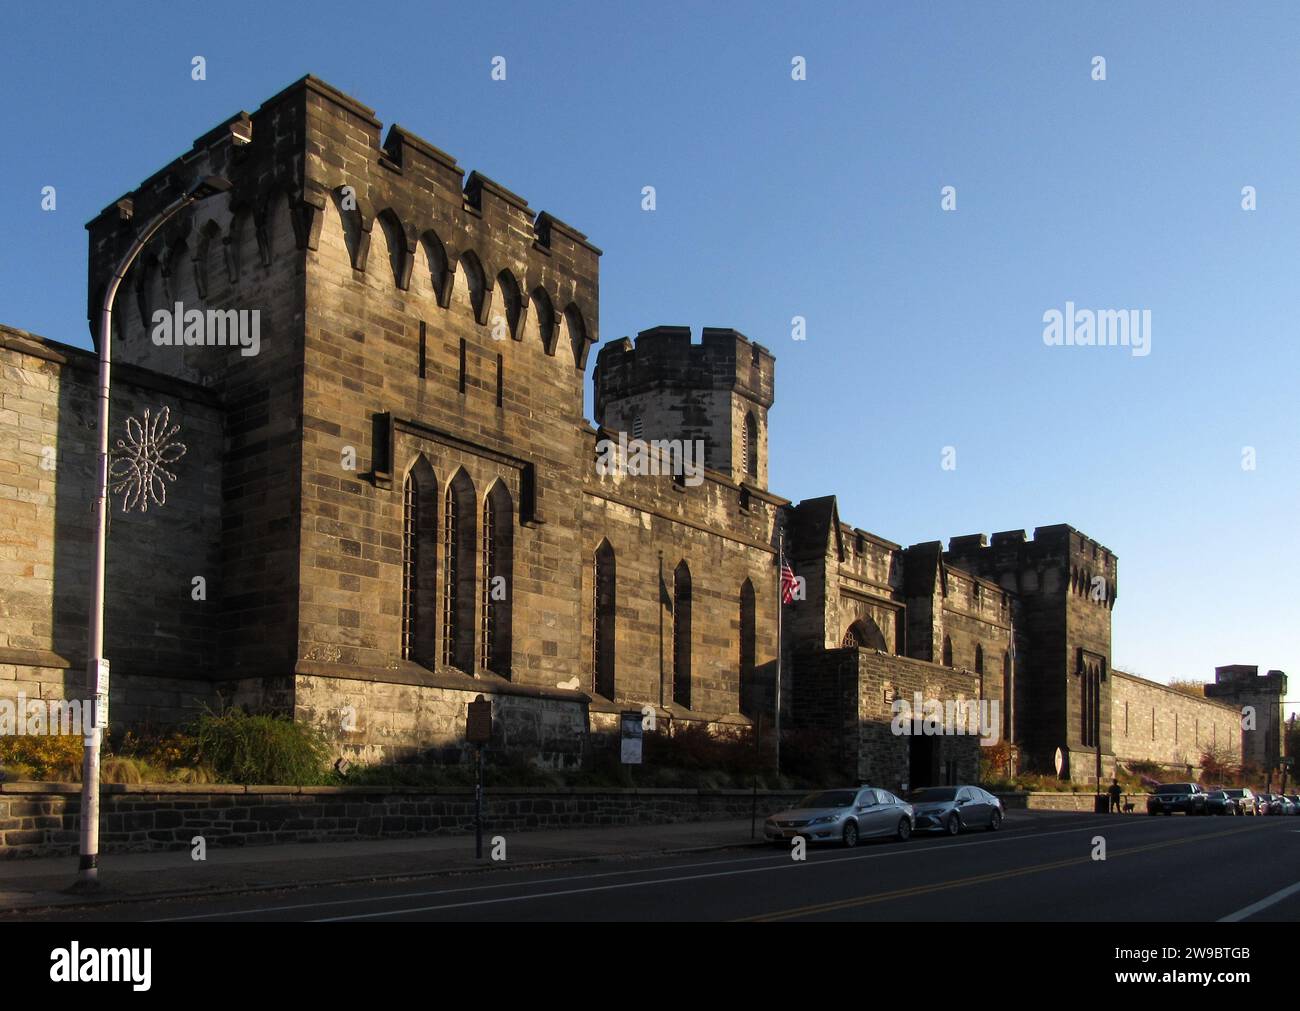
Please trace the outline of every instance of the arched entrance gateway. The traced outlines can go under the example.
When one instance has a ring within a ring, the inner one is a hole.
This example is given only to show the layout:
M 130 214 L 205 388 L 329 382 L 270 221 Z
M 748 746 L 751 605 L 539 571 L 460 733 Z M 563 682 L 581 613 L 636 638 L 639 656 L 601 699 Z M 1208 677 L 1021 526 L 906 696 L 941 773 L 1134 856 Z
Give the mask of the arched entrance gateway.
M 877 624 L 870 618 L 858 618 L 846 630 L 840 644 L 842 648 L 851 647 L 874 649 L 887 652 L 887 643 L 883 633 Z

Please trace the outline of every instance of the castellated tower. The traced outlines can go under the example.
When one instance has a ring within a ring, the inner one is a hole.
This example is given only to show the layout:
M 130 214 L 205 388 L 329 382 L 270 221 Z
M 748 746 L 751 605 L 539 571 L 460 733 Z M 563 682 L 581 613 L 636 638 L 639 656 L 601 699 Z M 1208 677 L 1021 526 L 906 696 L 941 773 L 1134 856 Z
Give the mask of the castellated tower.
M 164 574 L 187 587 L 192 574 L 208 579 L 206 614 L 217 624 L 219 647 L 204 673 L 242 683 L 239 692 L 274 691 L 273 705 L 324 724 L 343 701 L 365 717 L 342 743 L 364 758 L 394 739 L 452 746 L 463 732 L 462 692 L 507 685 L 502 715 L 525 684 L 542 696 L 573 675 L 582 641 L 577 563 L 581 479 L 590 465 L 581 442 L 584 371 L 598 332 L 598 250 L 574 229 L 399 126 L 383 127 L 371 109 L 311 76 L 215 129 L 91 222 L 89 285 L 92 316 L 112 269 L 141 226 L 198 177 L 219 173 L 234 188 L 179 215 L 151 241 L 117 297 L 114 359 L 208 390 L 224 413 L 224 440 L 190 447 L 186 466 L 218 466 L 221 490 L 194 519 L 197 552 L 220 560 L 199 570 L 183 555 Z M 150 332 L 155 312 L 182 308 L 258 312 L 261 344 L 256 356 L 225 345 L 159 346 Z M 570 699 L 566 725 L 532 730 L 538 749 L 563 762 L 582 750 L 580 707 Z M 421 684 L 430 703 L 413 715 L 407 686 Z M 194 418 L 177 415 L 183 436 L 195 432 Z
M 732 329 L 703 328 L 701 343 L 693 344 L 689 327 L 661 326 L 640 332 L 635 343 L 626 338 L 601 348 L 594 377 L 596 423 L 613 432 L 627 432 L 628 438 L 702 440 L 705 450 L 705 467 L 729 476 L 734 482 L 766 490 L 768 482 L 768 412 L 774 401 L 774 358 L 768 350 Z
M 1096 780 L 1099 762 L 1103 780 L 1113 774 L 1114 754 L 1111 739 L 1111 614 L 1117 595 L 1117 558 L 1109 549 L 1065 523 L 1036 528 L 1032 540 L 1021 530 L 994 533 L 990 541 L 982 533 L 951 538 L 944 561 L 993 580 L 1018 596 L 1013 612 L 1016 649 L 1012 687 L 1015 736 L 1029 767 L 1050 772 L 1057 747 L 1064 758 L 1063 775 L 1078 783 Z

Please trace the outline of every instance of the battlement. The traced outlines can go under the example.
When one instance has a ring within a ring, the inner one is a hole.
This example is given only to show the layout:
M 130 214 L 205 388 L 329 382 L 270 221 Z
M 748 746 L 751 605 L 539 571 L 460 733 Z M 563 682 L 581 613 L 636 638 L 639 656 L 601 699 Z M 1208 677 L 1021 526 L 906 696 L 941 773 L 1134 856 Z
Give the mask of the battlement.
M 1041 584 L 1036 574 L 1030 582 L 1030 586 L 1058 585 L 1080 599 L 1112 606 L 1117 596 L 1118 559 L 1109 549 L 1065 523 L 1035 528 L 1033 539 L 1027 537 L 1024 529 L 995 532 L 991 538 L 982 533 L 950 537 L 944 561 L 998 581 L 1009 574 L 1014 576 L 1014 585 L 1022 585 L 1021 574 L 1031 571 L 1056 570 L 1064 579 L 1056 584 Z
M 694 390 L 733 390 L 768 409 L 774 401 L 774 357 L 768 349 L 730 328 L 703 328 L 699 343 L 692 341 L 691 328 L 684 326 L 659 326 L 639 332 L 635 342 L 628 338 L 606 344 L 599 352 L 595 376 L 596 414 L 601 419 L 604 403 L 649 391 L 669 389 Z
M 1255 692 L 1279 692 L 1285 695 L 1287 682 L 1285 673 L 1279 670 L 1270 670 L 1265 674 L 1260 674 L 1258 665 L 1233 665 L 1216 666 L 1214 686 L 1229 686 L 1234 689 L 1243 689 Z
M 991 538 L 982 533 L 954 536 L 949 539 L 947 553 L 951 556 L 964 558 L 979 555 L 992 559 L 1029 559 L 1044 560 L 1053 556 L 1078 563 L 1091 562 L 1093 569 L 1113 573 L 1117 557 L 1109 549 L 1065 523 L 1035 528 L 1033 539 L 1028 538 L 1024 529 L 995 532 Z
M 470 285 L 485 292 L 475 306 L 480 323 L 486 323 L 494 289 L 504 289 L 499 301 L 514 318 L 533 307 L 549 354 L 554 354 L 561 321 L 567 324 L 579 369 L 598 339 L 598 250 L 581 232 L 547 212 L 534 212 L 524 198 L 475 170 L 467 177 L 454 157 L 395 123 L 380 143 L 381 123 L 370 108 L 309 74 L 261 104 L 252 114 L 241 111 L 196 140 L 192 148 L 106 208 L 89 223 L 90 243 L 88 319 L 94 332 L 103 286 L 140 227 L 202 176 L 221 175 L 233 184 L 228 195 L 211 198 L 169 223 L 151 245 L 158 251 L 142 257 L 133 282 L 139 288 L 153 258 L 166 278 L 172 271 L 175 251 L 184 249 L 201 273 L 200 261 L 215 238 L 237 258 L 228 266 L 233 280 L 257 264 L 237 262 L 239 244 L 251 233 L 257 239 L 254 259 L 269 268 L 285 236 L 270 236 L 276 210 L 286 202 L 291 249 L 317 251 L 326 214 L 341 217 L 354 270 L 386 272 L 395 289 L 409 290 L 412 270 L 420 255 L 434 263 L 438 301 L 446 305 L 445 282 L 461 264 L 475 277 Z M 367 259 L 374 223 L 380 222 L 390 256 Z

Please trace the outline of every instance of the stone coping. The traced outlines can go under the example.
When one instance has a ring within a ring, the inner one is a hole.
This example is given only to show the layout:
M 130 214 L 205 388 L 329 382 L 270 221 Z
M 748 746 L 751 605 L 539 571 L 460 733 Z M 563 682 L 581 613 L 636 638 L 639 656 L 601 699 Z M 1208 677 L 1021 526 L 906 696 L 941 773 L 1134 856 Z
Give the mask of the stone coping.
M 473 787 L 439 789 L 415 786 L 295 786 L 165 783 L 161 784 L 101 784 L 101 794 L 246 795 L 252 796 L 297 795 L 322 796 L 347 795 L 380 795 L 473 796 Z M 485 793 L 498 797 L 504 795 L 543 796 L 579 796 L 602 795 L 653 796 L 752 796 L 754 791 L 742 788 L 730 789 L 581 787 L 560 788 L 549 787 L 485 787 Z M 0 783 L 0 795 L 63 794 L 81 794 L 81 784 L 49 782 Z M 758 796 L 803 796 L 808 790 L 758 790 Z
M 193 795 L 214 794 L 237 795 L 345 795 L 376 794 L 473 795 L 474 787 L 439 788 L 403 785 L 399 786 L 373 785 L 311 786 L 157 783 L 153 784 L 101 784 L 101 792 L 107 794 L 164 794 Z M 615 794 L 619 795 L 712 796 L 751 796 L 755 791 L 745 788 L 709 789 L 650 787 L 515 787 L 489 786 L 484 789 L 497 796 L 504 794 L 534 796 Z M 81 794 L 81 784 L 72 782 L 25 781 L 21 782 L 0 782 L 0 795 L 41 794 Z M 1006 791 L 994 793 L 1001 798 L 1028 798 L 1093 797 L 1096 791 Z M 758 796 L 804 796 L 811 788 L 786 790 L 759 789 Z M 1148 792 L 1132 793 L 1126 791 L 1124 796 L 1147 796 Z
M 1094 797 L 1098 792 L 1107 793 L 1107 788 L 1100 791 L 1093 790 L 1029 791 L 989 791 L 999 798 L 1028 798 L 1073 796 L 1078 797 Z M 1136 792 L 1125 790 L 1123 796 L 1149 796 L 1153 791 Z
M 375 785 L 311 786 L 159 783 L 155 784 L 101 784 L 101 794 L 248 795 L 354 795 L 371 794 L 400 795 L 473 795 L 474 787 L 443 788 Z M 668 796 L 752 796 L 755 791 L 745 788 L 709 789 L 650 787 L 515 787 L 489 786 L 484 789 L 494 795 L 556 796 L 613 794 L 635 796 L 659 795 Z M 0 782 L 0 795 L 47 794 L 81 794 L 81 783 L 26 781 L 22 782 Z M 1006 791 L 994 793 L 1000 798 L 1027 798 L 1093 797 L 1096 791 Z M 786 790 L 759 789 L 758 796 L 804 796 L 811 788 Z M 1147 796 L 1150 792 L 1134 793 L 1126 791 L 1124 796 Z

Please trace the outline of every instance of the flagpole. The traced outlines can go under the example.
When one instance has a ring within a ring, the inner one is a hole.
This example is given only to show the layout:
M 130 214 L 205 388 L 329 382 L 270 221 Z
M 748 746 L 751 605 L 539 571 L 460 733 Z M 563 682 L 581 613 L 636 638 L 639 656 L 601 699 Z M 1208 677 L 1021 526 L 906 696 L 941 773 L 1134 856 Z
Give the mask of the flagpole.
M 777 658 L 775 688 L 775 755 L 777 776 L 780 774 L 781 716 L 783 638 L 783 592 L 782 587 L 784 566 L 783 543 L 783 531 L 780 525 L 780 518 L 778 512 L 777 522 L 778 544 L 778 563 L 776 576 L 777 596 Z
M 659 705 L 661 710 L 666 708 L 665 682 L 664 643 L 664 607 L 665 587 L 663 573 L 663 558 L 662 549 L 658 553 L 658 586 L 657 590 L 659 599 Z

